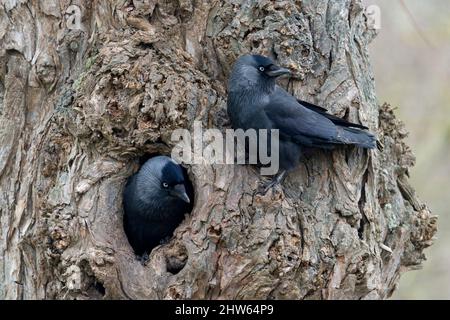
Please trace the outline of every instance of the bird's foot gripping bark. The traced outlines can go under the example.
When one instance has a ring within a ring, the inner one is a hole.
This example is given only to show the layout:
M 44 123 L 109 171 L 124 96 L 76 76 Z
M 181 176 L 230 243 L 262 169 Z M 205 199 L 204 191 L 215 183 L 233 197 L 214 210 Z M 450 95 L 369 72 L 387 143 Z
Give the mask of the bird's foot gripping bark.
M 256 193 L 257 194 L 265 195 L 269 189 L 281 184 L 283 182 L 287 172 L 286 170 L 283 170 L 276 175 L 269 181 L 262 183 L 258 189 Z

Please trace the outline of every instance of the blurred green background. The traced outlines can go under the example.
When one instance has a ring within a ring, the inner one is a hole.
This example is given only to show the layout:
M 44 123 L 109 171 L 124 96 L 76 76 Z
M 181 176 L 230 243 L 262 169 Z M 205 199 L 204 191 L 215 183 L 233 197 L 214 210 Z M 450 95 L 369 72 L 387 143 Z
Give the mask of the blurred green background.
M 416 166 L 411 170 L 411 179 L 418 195 L 431 209 L 434 214 L 439 215 L 437 239 L 432 247 L 424 250 L 427 257 L 422 270 L 404 273 L 400 281 L 399 288 L 392 298 L 397 299 L 450 299 L 450 182 L 450 11 L 450 0 L 364 0 L 365 5 L 376 4 L 381 10 L 379 34 L 370 46 L 371 61 L 375 76 L 377 94 L 379 103 L 387 102 L 398 108 L 397 115 L 405 124 L 409 133 L 408 142 L 417 158 Z

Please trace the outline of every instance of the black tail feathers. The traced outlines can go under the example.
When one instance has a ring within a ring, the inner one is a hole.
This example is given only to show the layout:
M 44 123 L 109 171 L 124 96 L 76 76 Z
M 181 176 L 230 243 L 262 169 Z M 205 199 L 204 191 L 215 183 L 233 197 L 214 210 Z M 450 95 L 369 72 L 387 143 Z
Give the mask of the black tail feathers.
M 375 136 L 369 132 L 360 129 L 345 127 L 338 127 L 339 132 L 338 137 L 340 143 L 346 144 L 350 144 L 358 146 L 364 148 L 371 149 L 375 148 L 377 144 L 377 140 Z

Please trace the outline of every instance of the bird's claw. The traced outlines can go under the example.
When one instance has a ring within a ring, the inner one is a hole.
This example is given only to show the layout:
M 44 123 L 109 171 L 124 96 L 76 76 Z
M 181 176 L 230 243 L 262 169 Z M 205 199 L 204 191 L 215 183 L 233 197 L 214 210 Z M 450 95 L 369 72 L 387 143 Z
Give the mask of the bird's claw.
M 275 179 L 272 179 L 263 183 L 259 186 L 257 191 L 256 194 L 265 195 L 269 190 L 270 189 L 274 187 L 280 183 Z
M 286 171 L 282 171 L 282 172 L 278 174 L 272 179 L 271 180 L 266 182 L 259 186 L 259 187 L 256 193 L 257 194 L 265 195 L 269 189 L 273 188 L 278 185 L 282 185 L 281 184 L 285 177 L 286 173 Z

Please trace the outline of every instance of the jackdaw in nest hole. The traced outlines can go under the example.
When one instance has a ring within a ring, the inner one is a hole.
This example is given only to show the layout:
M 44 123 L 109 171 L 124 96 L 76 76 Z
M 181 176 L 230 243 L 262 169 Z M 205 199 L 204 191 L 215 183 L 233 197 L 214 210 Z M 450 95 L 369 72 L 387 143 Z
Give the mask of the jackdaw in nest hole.
M 145 162 L 136 174 L 130 177 L 126 184 L 123 195 L 124 219 L 124 228 L 130 244 L 137 255 L 141 256 L 144 261 L 148 258 L 148 255 L 152 249 L 172 236 L 173 232 L 182 221 L 185 213 L 189 213 L 192 209 L 191 200 L 193 196 L 192 187 L 182 167 L 172 159 L 166 156 L 156 156 Z

